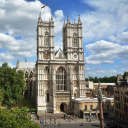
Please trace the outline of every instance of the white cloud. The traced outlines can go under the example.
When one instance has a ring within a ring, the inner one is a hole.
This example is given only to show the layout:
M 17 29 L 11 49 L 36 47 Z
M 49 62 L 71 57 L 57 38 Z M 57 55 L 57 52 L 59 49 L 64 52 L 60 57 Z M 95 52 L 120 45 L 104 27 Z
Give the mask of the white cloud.
M 63 12 L 62 10 L 57 10 L 55 13 L 54 21 L 55 23 L 55 32 L 56 34 L 60 34 L 61 33 L 62 34 L 63 20 L 64 17 Z
M 63 48 L 60 44 L 59 46 L 55 46 L 55 51 L 59 50 L 61 48 L 62 51 L 63 49 Z
M 110 42 L 102 40 L 100 41 L 96 41 L 95 43 L 86 45 L 85 48 L 86 46 L 87 51 L 90 51 L 91 53 L 92 54 L 86 57 L 85 58 L 86 63 L 91 64 L 98 64 L 105 63 L 110 64 L 115 62 L 111 59 L 119 59 L 123 58 L 127 59 L 128 57 L 128 46 L 124 46 Z
M 42 3 L 38 0 L 28 2 L 28 1 L 24 0 L 20 0 L 16 1 L 12 0 L 5 1 L 7 0 L 4 0 L 0 1 L 0 48 L 3 49 L 3 48 L 7 50 L 3 52 L 10 53 L 13 57 L 17 56 L 26 57 L 31 57 L 35 55 L 36 55 L 36 30 L 38 18 L 40 11 L 41 11 L 42 17 L 42 21 L 49 21 L 49 19 L 51 16 L 51 9 L 47 6 L 41 10 L 41 8 L 44 4 Z M 62 30 L 63 22 L 62 20 L 64 16 L 62 10 L 56 10 L 53 16 L 56 28 L 55 29 L 55 35 L 57 43 L 60 42 L 60 38 L 62 42 L 62 36 L 58 38 L 57 34 L 59 34 Z M 22 36 L 22 39 L 16 40 L 17 39 L 13 38 L 17 36 Z M 4 33 L 9 33 L 9 35 L 3 34 Z M 45 11 L 45 15 L 44 13 Z
M 12 61 L 14 59 L 13 56 L 9 55 L 5 55 L 4 53 L 0 53 L 0 61 Z
M 124 65 L 122 66 L 128 66 L 128 61 L 124 60 L 120 62 Z
M 116 76 L 116 75 L 121 73 L 119 72 L 118 72 L 114 69 L 110 69 L 96 68 L 91 69 L 93 68 L 91 68 L 87 70 L 85 74 L 87 79 L 88 76 L 96 77 L 95 76 L 99 77 L 103 77 L 108 76 L 108 77 L 112 76 Z
M 0 33 L 0 48 L 6 49 L 8 53 L 9 53 L 14 56 L 19 56 L 23 57 L 21 56 L 26 57 L 31 57 L 36 54 L 36 45 L 33 40 L 30 40 L 29 42 L 21 40 L 17 40 L 13 37 L 9 35 L 6 35 L 2 33 Z
M 12 63 L 8 62 L 8 66 L 12 68 L 17 67 L 12 64 Z M 5 62 L 1 62 L 3 63 L 0 63 L 0 66 L 3 66 L 1 65 Z M 6 62 L 7 62 L 7 61 L 6 60 Z
M 49 19 L 51 16 L 51 9 L 47 6 L 41 10 L 41 5 L 42 7 L 43 5 L 43 3 L 42 3 L 38 0 L 33 1 L 29 2 L 24 0 L 20 0 L 16 1 L 12 0 L 7 0 L 9 1 L 4 1 L 0 3 L 0 13 L 2 17 L 1 18 L 0 26 L 0 30 L 4 32 L 9 32 L 10 35 L 15 36 L 22 35 L 23 39 L 25 36 L 25 38 L 32 37 L 36 38 L 36 28 L 39 14 L 40 10 L 42 13 L 42 20 L 49 21 Z M 64 16 L 63 17 L 63 12 L 62 10 L 58 10 L 55 12 L 55 16 L 54 18 L 55 24 L 57 28 L 57 31 L 55 31 L 55 34 L 59 32 L 61 32 L 62 28 L 59 26 L 62 26 L 62 20 Z M 45 12 L 44 10 L 45 8 Z
M 61 10 L 57 10 L 55 13 L 55 17 L 57 17 L 57 19 L 62 20 L 64 18 L 63 11 Z
M 118 43 L 128 43 L 128 31 L 124 32 L 120 34 L 117 34 L 117 36 L 112 35 L 108 37 L 110 40 Z
M 121 33 L 126 30 L 127 30 L 128 16 L 128 7 L 127 9 L 128 1 L 126 0 L 83 0 L 83 3 L 90 6 L 94 8 L 94 11 L 90 11 L 86 12 L 85 13 L 81 15 L 82 22 L 84 27 L 83 28 L 84 34 L 82 34 L 86 37 L 85 40 L 90 40 L 88 41 L 103 39 L 107 37 L 108 36 L 115 34 Z

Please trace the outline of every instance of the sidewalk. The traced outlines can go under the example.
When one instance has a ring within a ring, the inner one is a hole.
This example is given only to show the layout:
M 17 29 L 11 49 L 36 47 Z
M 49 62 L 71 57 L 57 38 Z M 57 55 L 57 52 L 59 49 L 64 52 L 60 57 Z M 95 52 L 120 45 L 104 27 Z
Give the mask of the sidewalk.
M 100 123 L 100 121 L 98 120 L 92 120 L 91 122 L 89 121 L 84 120 L 86 119 L 82 119 L 68 120 L 60 119 L 56 119 L 55 122 L 58 123 L 60 122 L 62 124 L 66 124 L 79 123 L 79 124 L 83 122 L 84 123 Z M 50 124 L 50 119 L 46 119 L 46 122 L 49 124 Z M 52 119 L 51 123 L 54 123 L 54 119 Z M 35 120 L 37 122 L 40 120 Z M 45 120 L 43 120 L 44 121 L 45 123 Z

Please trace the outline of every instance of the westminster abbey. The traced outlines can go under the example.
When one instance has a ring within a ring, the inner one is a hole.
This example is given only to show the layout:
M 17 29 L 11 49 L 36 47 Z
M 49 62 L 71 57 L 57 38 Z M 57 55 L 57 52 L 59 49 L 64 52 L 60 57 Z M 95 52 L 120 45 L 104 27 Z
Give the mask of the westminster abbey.
M 28 62 L 21 62 L 17 61 L 17 70 L 23 70 L 25 75 L 26 85 L 28 89 L 25 93 L 24 95 L 25 95 L 32 99 L 35 103 L 37 108 L 37 112 L 40 113 L 48 112 L 53 113 L 58 113 L 62 111 L 64 112 L 68 112 L 72 111 L 73 105 L 73 100 L 86 97 L 85 78 L 85 66 L 84 57 L 83 44 L 82 27 L 82 23 L 79 15 L 78 20 L 77 24 L 75 21 L 72 24 L 69 19 L 69 16 L 67 16 L 67 20 L 66 22 L 64 21 L 62 32 L 63 40 L 63 49 L 59 48 L 59 50 L 55 52 L 54 38 L 55 38 L 54 30 L 55 26 L 54 25 L 54 21 L 52 15 L 49 21 L 43 21 L 41 17 L 41 12 L 38 19 L 37 28 L 37 59 L 36 63 Z

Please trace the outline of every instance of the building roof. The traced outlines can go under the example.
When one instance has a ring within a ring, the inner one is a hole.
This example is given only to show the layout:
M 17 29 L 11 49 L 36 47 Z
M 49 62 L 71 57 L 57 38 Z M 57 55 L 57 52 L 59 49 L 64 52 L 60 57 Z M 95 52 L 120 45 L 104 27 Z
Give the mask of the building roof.
M 73 100 L 78 102 L 82 101 L 83 102 L 87 101 L 90 101 L 95 102 L 93 101 L 98 101 L 98 99 L 96 98 L 91 98 L 87 97 L 89 98 L 77 98 Z M 115 99 L 113 98 L 102 97 L 102 100 L 105 101 L 113 101 Z
M 100 83 L 101 87 L 103 85 L 112 85 L 113 86 L 117 84 L 114 83 Z M 99 85 L 99 83 L 93 83 L 93 85 Z
M 19 62 L 19 69 L 23 69 L 32 68 L 30 69 L 34 68 L 36 63 L 34 62 Z

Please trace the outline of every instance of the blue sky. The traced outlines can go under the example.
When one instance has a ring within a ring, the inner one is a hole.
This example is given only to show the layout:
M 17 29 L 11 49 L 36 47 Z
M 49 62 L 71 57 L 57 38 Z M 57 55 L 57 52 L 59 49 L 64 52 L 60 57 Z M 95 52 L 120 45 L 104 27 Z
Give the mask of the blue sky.
M 70 21 L 73 22 L 74 20 L 78 21 L 78 15 L 80 14 L 81 19 L 83 27 L 83 44 L 85 55 L 85 71 L 86 77 L 91 76 L 95 77 L 96 76 L 100 77 L 109 76 L 120 74 L 123 74 L 124 71 L 128 71 L 128 7 L 128 0 L 39 0 L 20 0 L 16 1 L 12 0 L 0 0 L 0 65 L 4 62 L 8 62 L 11 67 L 15 66 L 18 57 L 20 61 L 24 61 L 26 57 L 28 62 L 36 62 L 36 30 L 37 22 L 40 10 L 42 14 L 42 20 L 44 20 L 44 9 L 41 10 L 41 6 L 45 5 L 45 20 L 48 20 L 52 13 L 54 19 L 55 29 L 55 46 L 56 51 L 62 43 L 62 30 L 64 19 L 67 20 L 67 14 L 69 14 Z

